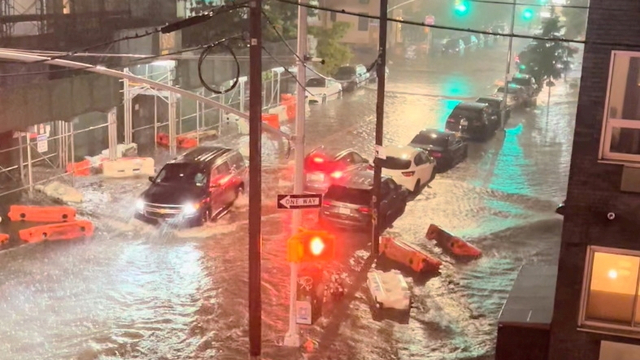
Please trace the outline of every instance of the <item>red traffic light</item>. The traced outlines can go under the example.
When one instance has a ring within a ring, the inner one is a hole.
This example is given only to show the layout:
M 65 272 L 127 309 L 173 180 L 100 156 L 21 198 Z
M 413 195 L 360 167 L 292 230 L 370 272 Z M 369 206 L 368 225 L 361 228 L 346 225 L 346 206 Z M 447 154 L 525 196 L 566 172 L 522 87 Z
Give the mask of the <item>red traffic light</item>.
M 288 241 L 288 260 L 295 263 L 306 262 L 316 262 L 331 261 L 335 254 L 335 237 L 331 234 L 325 231 L 314 231 L 301 229 L 300 232 L 292 236 Z

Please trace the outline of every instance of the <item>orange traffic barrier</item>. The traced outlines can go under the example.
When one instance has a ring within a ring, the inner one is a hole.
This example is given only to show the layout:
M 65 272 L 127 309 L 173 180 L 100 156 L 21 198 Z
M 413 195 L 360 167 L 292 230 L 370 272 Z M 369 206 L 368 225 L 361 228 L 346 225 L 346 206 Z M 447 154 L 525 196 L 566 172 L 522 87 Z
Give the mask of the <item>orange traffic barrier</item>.
M 11 221 L 49 222 L 58 222 L 75 221 L 76 210 L 70 207 L 58 206 L 47 207 L 39 206 L 34 206 L 12 205 L 8 214 Z
M 81 220 L 71 222 L 48 225 L 38 226 L 26 229 L 20 230 L 19 235 L 22 240 L 31 243 L 49 240 L 69 240 L 91 236 L 94 231 L 94 225 L 89 221 Z
M 455 256 L 465 258 L 478 258 L 483 254 L 479 249 L 457 237 L 456 237 L 434 224 L 431 224 L 428 229 L 426 235 L 426 239 L 435 241 L 444 250 Z
M 379 252 L 386 257 L 409 267 L 417 272 L 434 272 L 439 270 L 442 264 L 442 262 L 430 256 L 425 252 L 407 243 L 384 235 L 380 240 Z
M 176 146 L 179 148 L 190 149 L 198 146 L 199 142 L 209 139 L 216 138 L 218 134 L 218 130 L 204 130 L 202 131 L 195 131 L 182 134 L 176 137 Z
M 73 173 L 74 176 L 87 176 L 91 175 L 91 163 L 89 160 L 85 160 L 80 162 L 67 164 L 66 168 L 66 172 L 69 173 Z
M 262 121 L 273 127 L 277 129 L 280 129 L 279 116 L 278 114 L 262 114 Z
M 5 234 L 1 234 L 0 232 L 0 244 L 2 244 L 6 243 L 9 239 L 10 238 L 9 235 Z
M 164 146 L 169 146 L 169 135 L 165 133 L 158 133 L 156 137 L 156 140 L 157 144 Z
M 285 106 L 286 108 L 286 113 L 287 119 L 291 120 L 295 119 L 296 115 L 296 99 L 293 95 L 289 94 L 282 94 L 281 97 L 281 101 L 280 105 Z

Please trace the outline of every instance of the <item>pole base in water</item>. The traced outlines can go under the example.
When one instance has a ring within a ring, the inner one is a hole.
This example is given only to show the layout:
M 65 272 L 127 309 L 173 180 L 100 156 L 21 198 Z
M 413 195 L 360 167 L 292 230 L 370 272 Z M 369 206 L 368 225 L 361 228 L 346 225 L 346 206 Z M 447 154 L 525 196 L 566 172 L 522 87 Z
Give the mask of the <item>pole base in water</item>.
M 283 345 L 289 347 L 297 347 L 301 346 L 301 342 L 300 335 L 297 333 L 287 332 L 284 338 Z

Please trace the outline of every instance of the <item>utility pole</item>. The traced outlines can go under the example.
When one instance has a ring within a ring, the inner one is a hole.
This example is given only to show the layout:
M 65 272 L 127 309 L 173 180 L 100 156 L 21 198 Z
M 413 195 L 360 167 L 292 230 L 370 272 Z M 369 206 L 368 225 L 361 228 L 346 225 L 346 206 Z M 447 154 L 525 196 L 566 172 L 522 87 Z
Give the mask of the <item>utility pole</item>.
M 386 78 L 386 61 L 388 13 L 388 0 L 380 0 L 379 44 L 379 51 L 377 67 L 377 79 L 378 83 L 377 90 L 376 117 L 375 143 L 376 149 L 376 156 L 379 155 L 377 150 L 382 146 L 383 138 L 384 102 Z M 373 196 L 372 200 L 373 204 L 373 226 L 371 256 L 377 256 L 379 252 L 379 239 L 381 231 L 380 227 L 381 225 L 379 215 L 380 215 L 381 185 L 381 167 L 374 162 L 374 175 Z
M 507 105 L 509 78 L 511 68 L 511 64 L 513 41 L 513 37 L 515 25 L 516 7 L 516 0 L 513 0 L 512 9 L 512 15 L 509 34 L 509 43 L 508 48 L 506 65 L 505 78 L 504 84 L 505 90 L 503 98 L 503 103 L 501 115 L 501 129 L 504 129 L 506 119 L 507 109 Z
M 248 252 L 249 270 L 249 290 L 248 294 L 249 312 L 249 328 L 250 360 L 259 360 L 261 356 L 262 335 L 261 278 L 261 212 L 262 158 L 261 145 L 262 123 L 261 115 L 262 107 L 262 0 L 251 0 L 250 5 L 249 17 L 250 21 L 250 60 L 249 83 L 250 88 L 249 111 L 249 248 Z
M 293 194 L 302 194 L 304 185 L 304 162 L 305 152 L 304 148 L 305 140 L 306 102 L 306 89 L 301 84 L 306 84 L 306 68 L 304 62 L 299 59 L 306 59 L 307 51 L 307 8 L 303 6 L 298 6 L 297 49 L 298 53 L 297 78 L 299 83 L 297 87 L 296 114 L 294 145 L 295 165 Z M 289 327 L 284 339 L 284 346 L 297 347 L 301 346 L 300 336 L 297 323 L 297 308 L 296 310 L 298 273 L 299 265 L 291 261 L 290 266 L 291 271 L 290 280 L 290 298 Z M 302 210 L 294 210 L 291 229 L 292 235 L 297 233 L 302 224 Z

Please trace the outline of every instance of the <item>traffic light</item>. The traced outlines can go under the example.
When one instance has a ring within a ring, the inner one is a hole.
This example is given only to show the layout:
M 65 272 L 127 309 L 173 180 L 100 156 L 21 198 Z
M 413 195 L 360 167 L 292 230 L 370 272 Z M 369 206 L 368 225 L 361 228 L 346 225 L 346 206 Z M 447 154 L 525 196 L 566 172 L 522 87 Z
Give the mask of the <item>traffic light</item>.
M 465 15 L 468 13 L 469 9 L 469 3 L 466 1 L 459 0 L 455 2 L 455 7 L 454 9 L 456 14 L 460 16 Z
M 529 9 L 525 9 L 522 14 L 522 18 L 525 20 L 530 20 L 533 18 L 534 14 L 533 10 Z
M 331 234 L 325 231 L 300 229 L 298 233 L 289 238 L 288 243 L 288 261 L 296 263 L 321 262 L 332 261 L 335 255 L 335 237 Z

